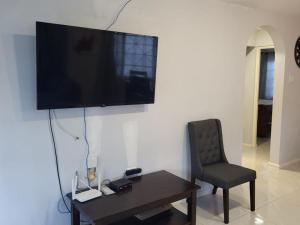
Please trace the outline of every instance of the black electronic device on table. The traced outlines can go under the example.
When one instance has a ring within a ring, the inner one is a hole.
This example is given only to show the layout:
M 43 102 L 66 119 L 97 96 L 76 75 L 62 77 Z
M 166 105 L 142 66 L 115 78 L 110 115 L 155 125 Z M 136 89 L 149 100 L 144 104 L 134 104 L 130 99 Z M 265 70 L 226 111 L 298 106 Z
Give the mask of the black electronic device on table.
M 125 178 L 132 180 L 137 179 L 140 177 L 141 177 L 142 173 L 142 169 L 140 168 L 129 168 L 131 169 L 127 169 L 125 172 Z
M 128 190 L 132 188 L 132 181 L 131 181 L 127 179 L 123 178 L 115 181 L 112 181 L 109 185 L 108 184 L 109 188 L 118 193 L 119 192 L 125 191 Z

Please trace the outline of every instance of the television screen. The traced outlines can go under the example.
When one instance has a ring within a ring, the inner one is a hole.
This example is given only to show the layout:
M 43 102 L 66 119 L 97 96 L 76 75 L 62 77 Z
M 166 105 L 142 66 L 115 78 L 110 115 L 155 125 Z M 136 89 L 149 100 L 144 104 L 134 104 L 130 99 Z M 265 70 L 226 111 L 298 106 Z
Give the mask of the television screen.
M 149 104 L 154 103 L 155 95 L 155 85 L 158 37 L 141 35 L 84 28 L 40 22 L 36 22 L 36 29 L 37 71 L 37 105 L 38 109 L 49 109 L 102 106 L 143 104 Z

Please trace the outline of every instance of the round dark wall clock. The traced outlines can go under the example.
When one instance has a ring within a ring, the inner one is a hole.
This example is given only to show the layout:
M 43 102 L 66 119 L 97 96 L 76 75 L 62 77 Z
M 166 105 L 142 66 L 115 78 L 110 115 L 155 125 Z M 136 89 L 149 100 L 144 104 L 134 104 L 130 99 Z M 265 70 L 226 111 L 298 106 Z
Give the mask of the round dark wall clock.
M 300 66 L 300 37 L 299 37 L 296 43 L 295 50 L 295 57 L 296 63 L 298 66 L 299 68 Z

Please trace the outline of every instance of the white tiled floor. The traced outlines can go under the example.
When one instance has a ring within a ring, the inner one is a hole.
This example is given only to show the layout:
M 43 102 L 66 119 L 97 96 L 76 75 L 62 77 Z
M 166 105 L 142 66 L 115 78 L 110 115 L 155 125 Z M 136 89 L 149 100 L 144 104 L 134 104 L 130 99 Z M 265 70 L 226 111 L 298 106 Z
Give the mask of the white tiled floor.
M 268 165 L 269 155 L 269 141 L 263 140 L 256 149 L 245 148 L 242 162 L 243 166 L 257 170 L 256 191 L 256 212 L 251 212 L 249 208 L 250 204 L 249 195 L 249 185 L 245 184 L 230 190 L 230 224 L 235 225 L 248 225 L 252 224 L 257 225 L 300 225 L 300 164 L 295 164 L 282 170 Z M 223 224 L 223 211 L 222 192 L 220 189 L 216 196 L 209 195 L 198 198 L 197 209 L 197 225 L 212 225 Z M 175 204 L 178 209 L 185 211 L 186 207 L 185 203 Z

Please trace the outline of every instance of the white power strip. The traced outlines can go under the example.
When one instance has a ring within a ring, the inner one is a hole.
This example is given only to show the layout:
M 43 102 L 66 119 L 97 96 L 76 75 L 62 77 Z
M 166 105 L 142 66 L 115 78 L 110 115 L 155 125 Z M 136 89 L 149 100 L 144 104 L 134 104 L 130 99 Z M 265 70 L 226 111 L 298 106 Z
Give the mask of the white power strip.
M 90 189 L 90 190 L 75 194 L 75 199 L 76 199 L 80 202 L 85 202 L 95 198 L 101 197 L 102 195 L 101 191 L 94 189 Z
M 102 191 L 104 195 L 108 195 L 115 194 L 115 192 L 105 185 L 104 184 L 101 188 L 101 192 Z

